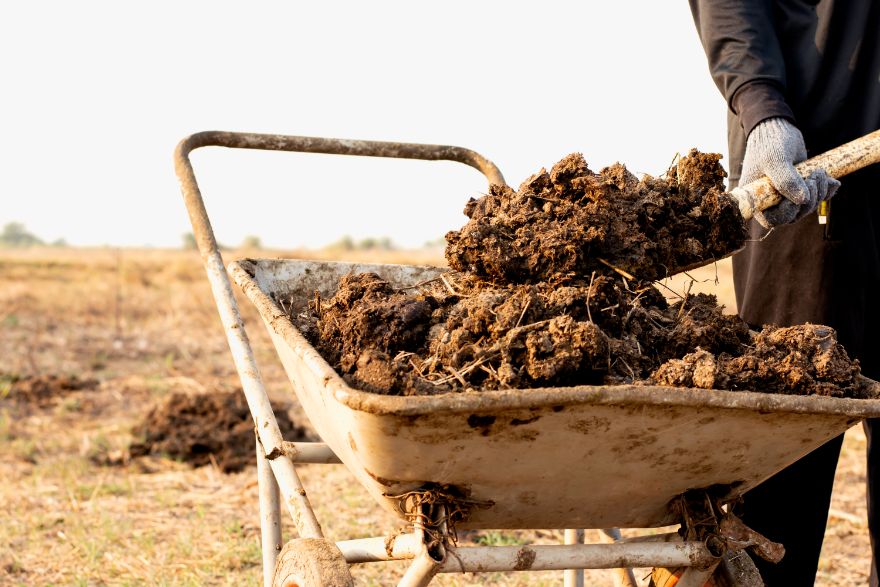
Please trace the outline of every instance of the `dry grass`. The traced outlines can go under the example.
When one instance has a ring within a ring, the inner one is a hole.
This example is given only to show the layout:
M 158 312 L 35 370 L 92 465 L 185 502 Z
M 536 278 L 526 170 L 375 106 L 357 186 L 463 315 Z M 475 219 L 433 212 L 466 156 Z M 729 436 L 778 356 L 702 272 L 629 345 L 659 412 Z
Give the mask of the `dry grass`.
M 195 469 L 164 458 L 144 458 L 122 465 L 112 465 L 130 442 L 130 426 L 154 403 L 171 392 L 238 388 L 237 379 L 197 254 L 171 251 L 37 249 L 0 252 L 0 346 L 4 351 L 0 369 L 0 480 L 0 585 L 259 585 L 259 536 L 254 469 L 227 476 L 210 467 Z M 864 519 L 864 436 L 856 428 L 847 435 L 838 475 L 819 584 L 834 585 L 865 582 L 869 550 Z M 301 473 L 328 536 L 339 539 L 385 534 L 397 528 L 400 522 L 381 512 L 341 466 L 305 466 Z M 11 375 L 72 374 L 100 379 L 99 388 L 71 393 L 48 407 L 25 406 L 5 396 Z M 244 301 L 242 307 L 259 363 L 273 398 L 290 398 L 289 385 L 253 309 Z M 442 576 L 438 585 L 559 585 L 560 573 Z M 468 535 L 465 539 L 487 545 L 560 541 L 560 532 L 485 532 Z M 733 311 L 729 264 L 718 264 L 719 287 L 714 285 L 715 268 L 694 273 L 693 291 L 712 291 Z M 361 585 L 393 585 L 401 574 L 402 564 L 363 566 L 354 570 Z M 391 253 L 378 258 L 362 252 L 356 260 L 410 263 L 443 263 L 438 250 L 411 254 Z M 596 571 L 589 574 L 589 584 L 611 584 L 610 574 Z M 684 291 L 687 277 L 669 282 L 674 291 Z M 294 421 L 305 422 L 298 406 L 290 406 Z

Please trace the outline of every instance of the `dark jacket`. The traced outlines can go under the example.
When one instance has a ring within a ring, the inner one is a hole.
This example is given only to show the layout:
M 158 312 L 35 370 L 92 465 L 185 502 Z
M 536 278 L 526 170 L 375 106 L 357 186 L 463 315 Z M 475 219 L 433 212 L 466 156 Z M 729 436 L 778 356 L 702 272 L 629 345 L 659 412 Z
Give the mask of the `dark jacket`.
M 713 78 L 729 104 L 728 129 L 731 185 L 740 178 L 747 134 L 761 121 L 778 115 L 792 120 L 802 131 L 811 156 L 880 128 L 880 0 L 825 0 L 818 2 L 791 0 L 691 0 L 691 5 Z M 829 224 L 824 228 L 812 214 L 795 224 L 774 229 L 768 236 L 754 221 L 751 228 L 753 242 L 732 259 L 739 314 L 754 327 L 768 323 L 787 325 L 809 322 L 832 325 L 850 354 L 860 359 L 864 373 L 877 379 L 880 374 L 880 218 L 880 166 L 842 178 L 841 188 L 831 202 Z M 815 580 L 841 438 L 835 439 L 747 493 L 740 513 L 747 525 L 786 545 L 786 555 L 779 565 L 756 561 L 767 585 L 808 586 Z M 872 432 L 879 424 L 868 422 L 868 519 L 873 548 L 880 547 L 880 452 Z M 877 556 L 875 551 L 871 584 L 877 585 Z
M 817 154 L 880 128 L 880 1 L 730 0 L 726 1 L 690 0 L 695 22 L 708 58 L 711 75 L 729 104 L 728 130 L 731 186 L 740 176 L 747 135 L 762 120 L 781 115 L 793 121 L 803 133 L 809 154 Z M 843 179 L 843 185 L 832 201 L 829 227 L 820 226 L 813 214 L 795 225 L 777 228 L 763 241 L 750 243 L 744 251 L 734 257 L 734 273 L 739 313 L 753 326 L 768 323 L 785 325 L 808 322 L 828 324 L 838 329 L 840 338 L 850 352 L 861 359 L 866 374 L 880 376 L 880 346 L 871 327 L 880 323 L 880 165 Z M 765 235 L 755 222 L 751 234 L 756 241 Z
M 729 137 L 731 149 L 731 180 L 739 179 L 745 139 L 753 127 L 766 118 L 782 116 L 793 120 L 803 133 L 809 150 L 816 154 L 877 129 L 880 125 L 880 2 L 869 0 L 808 1 L 804 0 L 756 0 L 734 1 L 690 0 L 695 22 L 708 58 L 712 78 L 729 104 Z

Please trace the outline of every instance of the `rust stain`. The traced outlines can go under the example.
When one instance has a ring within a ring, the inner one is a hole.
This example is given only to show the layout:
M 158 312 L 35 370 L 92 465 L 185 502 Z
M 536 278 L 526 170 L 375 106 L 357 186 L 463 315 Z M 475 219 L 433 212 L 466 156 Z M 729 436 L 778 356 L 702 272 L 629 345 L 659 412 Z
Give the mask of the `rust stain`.
M 517 500 L 522 504 L 527 505 L 536 505 L 537 501 L 537 491 L 526 491 L 521 493 L 517 496 Z
M 627 434 L 626 439 L 629 443 L 628 448 L 631 450 L 641 448 L 658 442 L 658 437 L 655 435 L 646 434 L 642 432 L 638 433 Z
M 528 442 L 532 442 L 536 440 L 541 434 L 536 430 L 523 430 L 519 431 L 512 435 L 511 439 L 517 441 Z
M 416 427 L 421 425 L 419 421 L 423 416 L 417 415 L 406 415 L 398 417 L 403 426 L 412 427 Z
M 395 541 L 397 535 L 386 536 L 385 541 L 384 547 L 385 545 L 385 551 L 389 558 L 393 558 L 393 549 Z
M 392 480 L 381 477 L 364 468 L 364 472 L 373 479 L 380 484 L 386 487 L 390 487 L 401 482 Z
M 568 425 L 569 429 L 582 434 L 590 434 L 598 432 L 608 432 L 611 427 L 611 422 L 609 418 L 595 417 L 588 417 L 590 418 L 578 419 Z
M 522 571 L 531 569 L 536 557 L 536 552 L 528 547 L 523 547 L 516 552 L 516 561 L 514 567 L 514 571 Z
M 541 416 L 532 416 L 534 417 L 524 419 L 514 418 L 510 421 L 510 425 L 515 426 L 519 426 L 529 424 L 539 420 Z

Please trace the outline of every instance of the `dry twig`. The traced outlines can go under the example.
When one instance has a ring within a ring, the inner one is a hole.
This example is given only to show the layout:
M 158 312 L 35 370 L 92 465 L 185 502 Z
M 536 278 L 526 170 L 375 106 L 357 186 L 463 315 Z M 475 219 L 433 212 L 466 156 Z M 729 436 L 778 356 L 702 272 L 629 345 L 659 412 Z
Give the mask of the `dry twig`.
M 598 261 L 610 268 L 616 272 L 623 277 L 636 282 L 636 278 L 631 274 L 613 265 L 605 259 L 599 258 L 598 257 Z

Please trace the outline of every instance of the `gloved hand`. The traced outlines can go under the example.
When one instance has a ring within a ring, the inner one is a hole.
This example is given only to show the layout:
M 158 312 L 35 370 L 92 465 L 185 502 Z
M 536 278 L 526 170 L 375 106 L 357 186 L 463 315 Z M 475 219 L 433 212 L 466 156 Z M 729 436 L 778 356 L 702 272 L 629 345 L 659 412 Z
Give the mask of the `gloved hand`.
M 770 118 L 758 124 L 748 136 L 740 185 L 745 185 L 767 175 L 773 186 L 783 197 L 782 202 L 764 211 L 754 211 L 754 218 L 765 228 L 794 222 L 816 210 L 819 202 L 830 199 L 840 186 L 840 182 L 827 174 L 824 169 L 816 169 L 804 180 L 793 165 L 807 158 L 807 154 L 802 134 L 794 125 L 784 118 Z

